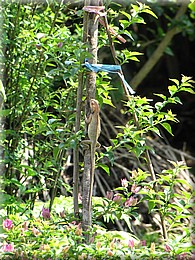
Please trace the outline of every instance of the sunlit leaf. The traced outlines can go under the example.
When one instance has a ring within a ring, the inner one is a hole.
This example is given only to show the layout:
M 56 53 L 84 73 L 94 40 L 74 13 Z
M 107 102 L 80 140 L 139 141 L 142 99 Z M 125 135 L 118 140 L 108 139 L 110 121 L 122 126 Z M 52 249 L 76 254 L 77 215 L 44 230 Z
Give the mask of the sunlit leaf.
M 160 123 L 173 137 L 172 129 L 169 123 L 165 122 L 164 123 Z
M 173 95 L 178 91 L 178 90 L 177 86 L 173 85 L 171 86 L 169 86 L 168 89 L 170 94 Z
M 158 19 L 157 15 L 150 9 L 145 9 L 141 12 L 147 13 L 151 15 L 157 19 Z
M 104 164 L 98 163 L 98 167 L 101 167 L 110 177 L 110 170 L 108 166 Z

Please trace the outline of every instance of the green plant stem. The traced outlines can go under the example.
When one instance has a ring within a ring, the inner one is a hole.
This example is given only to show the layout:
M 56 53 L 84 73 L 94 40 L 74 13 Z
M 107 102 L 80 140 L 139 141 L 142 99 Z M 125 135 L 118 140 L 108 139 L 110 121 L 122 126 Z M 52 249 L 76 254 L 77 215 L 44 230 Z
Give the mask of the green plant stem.
M 78 142 L 73 152 L 73 162 L 74 166 L 73 171 L 73 190 L 74 208 L 74 215 L 77 219 L 78 217 L 79 212 L 78 201 L 78 196 L 79 190 L 78 192 L 79 180 L 79 149 Z M 83 86 L 83 72 L 80 72 L 78 80 L 77 98 L 76 111 L 76 115 L 75 130 L 75 134 L 77 134 L 80 129 L 81 113 L 82 98 Z
M 62 160 L 64 156 L 64 150 L 60 150 L 58 158 L 59 162 L 58 164 L 59 166 L 57 174 L 55 174 L 55 171 L 53 175 L 54 183 L 52 189 L 50 202 L 49 206 L 49 210 L 51 211 L 54 200 L 56 195 L 57 189 L 57 183 L 60 177 L 61 169 Z
M 153 187 L 156 194 L 158 191 L 158 187 L 156 182 L 156 178 L 153 165 L 151 160 L 150 155 L 148 150 L 145 151 L 145 155 L 147 162 L 149 171 L 151 175 L 151 177 L 154 183 L 154 186 Z M 157 205 L 161 223 L 162 230 L 163 236 L 163 237 L 166 241 L 168 238 L 168 236 L 166 226 L 163 215 L 162 214 L 160 210 L 160 206 L 158 203 Z M 159 199 L 159 196 L 157 196 L 157 199 Z

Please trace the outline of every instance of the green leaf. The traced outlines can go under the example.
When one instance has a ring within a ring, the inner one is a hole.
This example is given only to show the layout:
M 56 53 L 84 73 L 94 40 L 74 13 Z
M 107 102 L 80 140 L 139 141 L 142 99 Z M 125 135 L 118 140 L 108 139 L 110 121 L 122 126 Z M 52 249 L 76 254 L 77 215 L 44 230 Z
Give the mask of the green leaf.
M 182 75 L 182 79 L 181 82 L 184 83 L 188 82 L 191 83 L 195 83 L 192 79 L 191 81 L 192 77 L 190 77 Z
M 174 98 L 176 102 L 177 103 L 178 103 L 182 105 L 182 103 L 179 97 L 174 97 Z
M 121 216 L 121 220 L 122 218 L 126 223 L 130 231 L 133 232 L 131 226 L 131 222 L 130 224 L 131 217 L 128 215 L 123 213 Z
M 188 6 L 188 8 L 194 12 L 195 12 L 195 2 L 193 0 Z
M 160 174 L 157 176 L 161 177 L 158 179 L 158 181 L 163 180 L 167 182 L 169 182 L 171 180 L 171 176 L 170 175 L 166 175 Z
M 151 212 L 154 208 L 155 207 L 155 203 L 152 199 L 152 201 L 150 200 L 149 199 L 148 204 L 149 213 L 151 213 Z
M 164 102 L 157 102 L 155 103 L 155 107 L 157 110 L 161 110 L 164 105 Z
M 167 98 L 166 96 L 162 94 L 155 93 L 153 94 L 163 99 L 164 100 L 168 99 Z
M 35 171 L 37 170 L 35 170 L 31 167 L 27 165 L 20 165 L 21 167 L 27 170 L 28 174 L 28 176 L 37 176 L 38 174 L 39 173 Z
M 183 87 L 178 90 L 188 92 L 190 92 L 188 93 L 195 94 L 195 91 L 191 88 L 190 88 Z
M 171 203 L 169 203 L 168 205 L 168 209 L 169 208 L 173 210 L 174 209 L 178 211 L 179 212 L 183 211 L 181 210 L 183 209 L 179 206 L 175 204 Z
M 173 136 L 172 130 L 170 124 L 166 122 L 160 124 Z
M 151 130 L 152 131 L 158 135 L 158 136 L 162 137 L 158 128 L 156 127 L 152 127 Z
M 25 194 L 31 193 L 35 193 L 40 191 L 44 189 L 45 188 L 37 187 L 33 187 L 35 188 L 31 188 L 25 191 Z
M 45 135 L 48 136 L 49 135 L 53 135 L 54 133 L 54 131 L 47 131 Z
M 15 178 L 11 178 L 10 183 L 14 184 L 19 187 L 23 185 Z
M 174 56 L 174 53 L 170 47 L 166 47 L 164 52 L 169 55 L 172 56 Z
M 120 11 L 120 13 L 127 17 L 129 20 L 130 22 L 131 18 L 131 15 L 128 13 L 124 11 Z M 125 20 L 121 20 L 119 21 L 123 21 Z
M 104 98 L 103 99 L 103 103 L 111 106 L 115 108 L 115 107 L 110 99 Z
M 175 79 L 168 79 L 171 81 L 175 83 L 177 87 L 178 85 L 179 87 L 179 80 Z
M 54 147 L 53 148 L 53 156 L 56 161 L 57 161 L 59 153 L 60 150 L 58 146 Z
M 123 32 L 123 34 L 128 36 L 133 42 L 134 40 L 134 39 L 131 32 L 127 30 L 123 30 L 122 34 Z
M 123 20 L 119 20 L 120 23 L 123 29 L 127 28 L 129 25 L 129 21 Z
M 171 96 L 173 96 L 178 90 L 177 86 L 173 85 L 172 86 L 168 86 L 168 89 Z
M 133 56 L 129 58 L 132 60 L 137 62 L 141 62 L 140 61 L 137 57 Z
M 3 109 L 5 110 L 0 110 L 0 117 L 3 116 L 1 117 L 5 117 L 9 115 L 11 111 L 11 109 Z
M 151 15 L 157 19 L 158 19 L 158 18 L 155 13 L 151 10 L 150 9 L 146 9 L 141 12 L 147 13 Z
M 177 179 L 176 178 L 175 183 L 180 183 L 186 186 L 192 190 L 192 187 L 186 180 L 182 179 Z
M 137 146 L 133 148 L 132 151 L 135 155 L 138 159 L 139 158 L 141 154 L 145 151 L 145 147 L 139 147 Z
M 110 177 L 110 170 L 108 166 L 104 164 L 98 163 L 98 167 L 101 167 Z
M 137 5 L 131 4 L 131 6 L 138 14 L 139 10 L 139 7 Z

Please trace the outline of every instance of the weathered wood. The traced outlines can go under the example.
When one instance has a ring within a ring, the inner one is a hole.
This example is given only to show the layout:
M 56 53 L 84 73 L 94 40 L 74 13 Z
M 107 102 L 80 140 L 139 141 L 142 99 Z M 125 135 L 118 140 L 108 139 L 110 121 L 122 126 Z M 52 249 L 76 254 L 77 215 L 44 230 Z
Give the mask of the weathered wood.
M 90 197 L 90 188 L 91 182 L 90 184 L 91 177 L 90 179 L 91 169 L 91 163 L 90 150 L 86 149 L 84 153 L 84 164 L 83 181 L 82 204 L 82 215 L 83 217 L 82 222 L 84 231 L 89 230 L 92 224 L 92 213 L 90 209 L 91 208 L 90 201 L 91 201 Z M 98 24 L 97 15 L 93 13 L 85 13 L 84 24 L 84 30 L 85 42 L 88 46 L 88 51 L 91 55 L 91 58 L 89 60 L 90 63 L 97 63 L 97 54 L 98 32 Z M 90 99 L 95 98 L 96 90 L 96 73 L 89 71 L 91 72 L 86 72 L 86 96 L 87 100 L 86 105 L 86 114 L 90 113 L 89 112 L 89 103 Z M 85 6 L 99 6 L 99 0 L 85 0 Z M 89 237 L 89 233 L 86 237 L 87 241 L 89 241 L 90 235 Z

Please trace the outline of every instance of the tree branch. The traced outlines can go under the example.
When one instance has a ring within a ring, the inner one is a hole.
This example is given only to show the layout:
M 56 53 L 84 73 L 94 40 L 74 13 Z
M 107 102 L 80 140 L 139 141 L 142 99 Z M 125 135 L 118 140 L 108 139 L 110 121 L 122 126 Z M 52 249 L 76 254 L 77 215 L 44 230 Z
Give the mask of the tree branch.
M 162 56 L 166 47 L 169 45 L 173 37 L 180 32 L 181 32 L 181 28 L 178 28 L 176 25 L 175 27 L 171 29 L 168 31 L 167 32 L 165 36 L 157 48 L 154 52 L 149 59 L 140 70 L 134 77 L 131 81 L 130 84 L 133 88 L 134 90 L 140 84 L 152 69 L 156 64 Z M 183 3 L 177 13 L 174 19 L 172 20 L 175 21 L 177 20 L 186 12 L 187 8 L 187 4 L 185 3 Z

